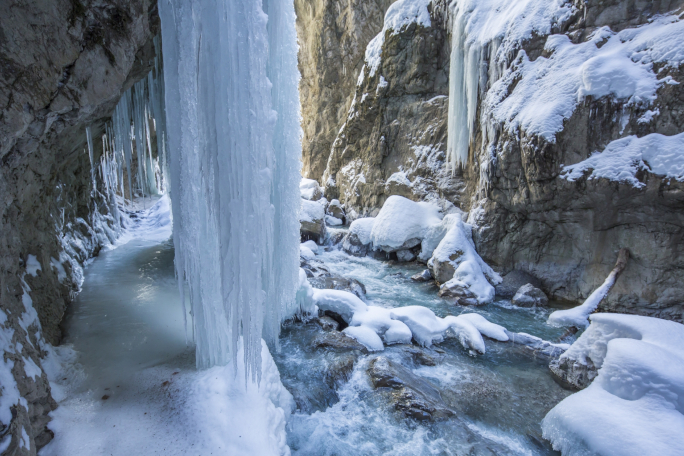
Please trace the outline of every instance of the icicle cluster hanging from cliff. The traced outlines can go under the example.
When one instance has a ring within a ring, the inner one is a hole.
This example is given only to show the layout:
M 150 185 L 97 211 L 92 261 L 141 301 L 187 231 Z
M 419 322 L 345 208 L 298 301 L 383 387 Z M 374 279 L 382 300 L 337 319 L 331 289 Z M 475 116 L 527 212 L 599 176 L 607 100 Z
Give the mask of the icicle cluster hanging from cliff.
M 160 4 L 164 65 L 176 266 L 182 295 L 187 284 L 191 302 L 198 368 L 236 361 L 239 340 L 244 344 L 246 375 L 259 376 L 262 335 L 275 343 L 281 318 L 293 307 L 298 276 L 298 222 L 300 141 L 297 56 L 294 7 L 291 1 L 267 0 L 161 0 Z
M 147 196 L 163 193 L 167 186 L 165 180 L 167 164 L 166 153 L 166 125 L 164 101 L 164 83 L 162 75 L 161 52 L 159 37 L 155 37 L 154 42 L 156 53 L 154 69 L 144 78 L 123 94 L 113 113 L 111 122 L 106 125 L 106 131 L 102 140 L 103 151 L 100 164 L 100 175 L 106 192 L 112 199 L 114 194 L 127 195 L 131 198 L 136 195 Z M 89 136 L 89 149 L 93 147 Z M 152 135 L 156 138 L 155 144 L 152 143 Z

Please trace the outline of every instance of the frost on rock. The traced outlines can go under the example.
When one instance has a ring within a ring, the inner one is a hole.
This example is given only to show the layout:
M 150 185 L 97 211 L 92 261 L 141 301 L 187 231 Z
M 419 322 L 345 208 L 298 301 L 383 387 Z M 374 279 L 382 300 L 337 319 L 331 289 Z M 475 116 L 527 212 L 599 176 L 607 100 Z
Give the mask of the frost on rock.
M 589 172 L 588 179 L 605 178 L 614 181 L 627 183 L 638 188 L 642 188 L 646 185 L 637 179 L 636 175 L 638 171 L 645 171 L 679 181 L 684 181 L 684 133 L 672 136 L 666 136 L 655 133 L 640 137 L 630 136 L 616 140 L 608 144 L 602 153 L 596 152 L 587 159 L 579 163 L 563 167 L 561 177 L 573 182 Z
M 251 0 L 222 1 L 170 0 L 159 3 L 162 28 L 166 111 L 173 210 L 175 261 L 181 296 L 185 296 L 187 284 L 195 329 L 197 365 L 202 368 L 237 362 L 238 340 L 243 340 L 245 375 L 258 378 L 261 373 L 262 336 L 277 345 L 280 322 L 297 305 L 296 296 L 299 284 L 299 225 L 301 149 L 300 141 L 297 54 L 294 5 L 290 2 Z
M 387 31 L 399 32 L 405 27 L 412 23 L 416 23 L 425 27 L 430 27 L 431 23 L 430 14 L 428 10 L 428 6 L 432 0 L 398 0 L 389 7 L 384 18 L 384 25 L 382 31 L 370 41 L 366 49 L 365 56 L 365 65 L 361 72 L 359 80 L 362 81 L 366 66 L 369 70 L 369 78 L 374 76 L 381 62 L 382 49 Z
M 680 454 L 684 429 L 684 325 L 651 317 L 617 314 L 595 314 L 590 317 L 591 325 L 558 361 L 568 360 L 584 365 L 590 360 L 598 369 L 598 375 L 587 388 L 566 398 L 548 413 L 542 422 L 543 436 L 552 442 L 554 448 L 569 456 L 592 454 L 628 456 Z

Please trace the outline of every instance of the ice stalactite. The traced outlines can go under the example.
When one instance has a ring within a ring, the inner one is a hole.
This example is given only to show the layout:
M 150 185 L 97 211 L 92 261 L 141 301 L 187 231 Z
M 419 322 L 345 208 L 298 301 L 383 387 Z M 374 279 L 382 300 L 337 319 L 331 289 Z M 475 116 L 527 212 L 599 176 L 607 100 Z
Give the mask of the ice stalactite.
M 297 58 L 293 5 L 289 1 L 235 0 L 162 0 L 159 4 L 161 16 L 169 163 L 174 221 L 175 261 L 181 294 L 187 284 L 193 318 L 197 363 L 200 368 L 236 362 L 239 342 L 244 347 L 245 375 L 256 379 L 260 374 L 262 336 L 275 343 L 281 320 L 294 305 L 298 274 L 298 218 L 300 141 Z

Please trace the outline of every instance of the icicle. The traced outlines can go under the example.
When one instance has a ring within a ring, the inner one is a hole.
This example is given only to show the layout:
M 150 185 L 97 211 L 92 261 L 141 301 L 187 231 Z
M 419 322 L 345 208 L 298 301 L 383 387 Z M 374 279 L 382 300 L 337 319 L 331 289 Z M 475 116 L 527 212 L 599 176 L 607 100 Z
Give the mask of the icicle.
M 294 283 L 290 281 L 298 274 L 298 258 L 293 253 L 298 246 L 298 162 L 301 151 L 298 118 L 296 42 L 292 1 L 266 0 L 265 7 L 270 12 L 269 25 L 262 9 L 262 0 L 162 0 L 159 5 L 162 22 L 166 118 L 174 228 L 175 261 L 182 294 L 186 282 L 190 298 L 198 368 L 236 361 L 238 343 L 243 343 L 247 376 L 259 379 L 262 335 L 274 341 L 285 308 L 294 302 Z M 272 107 L 282 110 L 279 120 Z M 267 73 L 273 77 L 273 84 L 267 79 Z M 274 44 L 269 55 L 269 42 Z
M 86 129 L 86 136 L 89 156 L 91 169 L 91 180 L 93 188 L 92 189 L 91 194 L 95 194 L 96 188 L 95 169 L 93 155 L 94 157 L 91 129 L 89 125 Z

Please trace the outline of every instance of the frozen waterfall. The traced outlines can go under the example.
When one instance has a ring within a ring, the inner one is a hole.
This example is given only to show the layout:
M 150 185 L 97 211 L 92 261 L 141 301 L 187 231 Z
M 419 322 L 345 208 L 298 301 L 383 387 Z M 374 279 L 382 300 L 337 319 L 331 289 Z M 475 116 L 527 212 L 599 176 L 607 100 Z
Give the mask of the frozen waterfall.
M 208 367 L 236 361 L 240 340 L 243 345 L 247 376 L 259 377 L 262 337 L 276 344 L 280 321 L 292 310 L 298 278 L 299 232 L 298 226 L 300 143 L 297 55 L 294 6 L 291 1 L 265 0 L 161 0 L 159 4 L 161 15 L 170 176 L 174 221 L 175 260 L 181 295 L 189 292 L 198 367 Z

